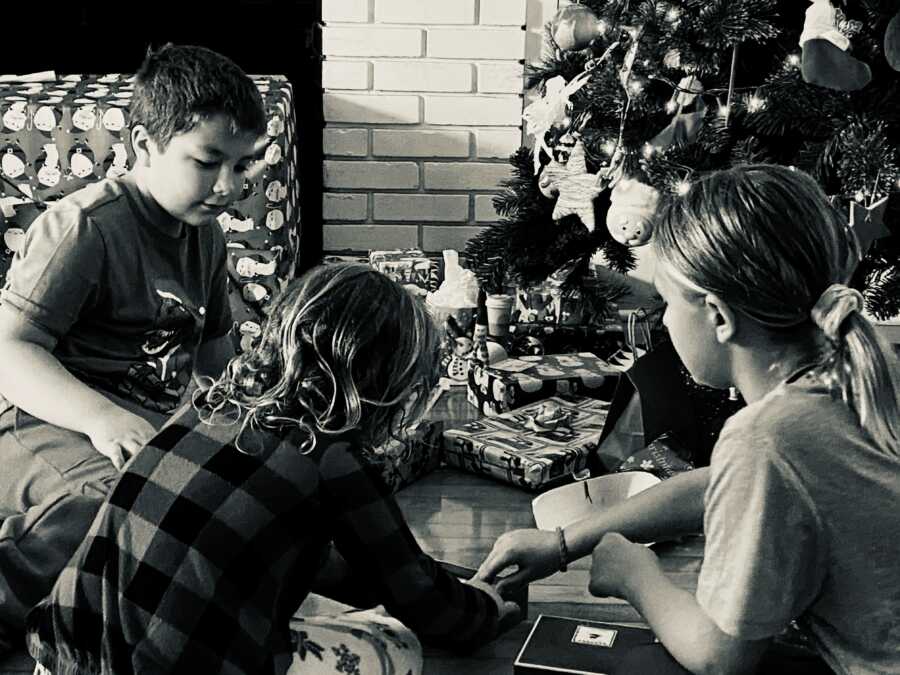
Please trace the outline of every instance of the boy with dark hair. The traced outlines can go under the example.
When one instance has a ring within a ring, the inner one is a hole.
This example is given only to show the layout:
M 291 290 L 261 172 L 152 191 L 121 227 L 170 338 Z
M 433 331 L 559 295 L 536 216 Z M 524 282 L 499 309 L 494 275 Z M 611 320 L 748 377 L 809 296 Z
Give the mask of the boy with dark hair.
M 131 139 L 136 161 L 129 175 L 92 184 L 57 202 L 30 226 L 23 249 L 16 255 L 0 298 L 0 516 L 0 600 L 0 645 L 22 629 L 26 610 L 45 595 L 81 539 L 124 462 L 152 436 L 183 398 L 192 374 L 217 376 L 233 352 L 228 332 L 232 324 L 226 289 L 225 240 L 215 219 L 241 194 L 245 173 L 264 147 L 266 120 L 261 98 L 253 82 L 228 58 L 202 47 L 166 45 L 146 58 L 136 77 L 132 108 Z

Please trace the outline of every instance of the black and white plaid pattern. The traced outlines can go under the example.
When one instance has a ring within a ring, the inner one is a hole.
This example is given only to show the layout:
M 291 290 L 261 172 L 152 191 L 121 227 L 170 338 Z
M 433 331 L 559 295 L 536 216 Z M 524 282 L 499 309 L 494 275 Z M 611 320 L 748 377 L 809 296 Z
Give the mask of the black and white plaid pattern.
M 254 456 L 239 452 L 233 444 L 235 427 L 204 425 L 188 407 L 130 462 L 93 524 L 88 535 L 48 597 L 29 616 L 29 649 L 36 660 L 57 675 L 151 673 L 284 673 L 291 661 L 288 620 L 308 593 L 331 541 L 354 572 L 343 588 L 361 588 L 426 641 L 453 648 L 471 648 L 495 636 L 497 624 L 496 606 L 487 595 L 452 578 L 420 550 L 395 503 L 350 437 L 323 440 L 314 452 L 303 456 L 288 435 L 254 434 L 248 444 L 260 450 Z

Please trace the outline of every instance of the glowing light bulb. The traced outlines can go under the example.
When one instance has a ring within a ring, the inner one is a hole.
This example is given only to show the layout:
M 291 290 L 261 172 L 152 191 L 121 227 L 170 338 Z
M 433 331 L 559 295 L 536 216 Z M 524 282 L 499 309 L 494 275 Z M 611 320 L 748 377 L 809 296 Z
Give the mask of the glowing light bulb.
M 615 151 L 616 147 L 616 143 L 611 140 L 607 140 L 600 145 L 601 151 L 610 157 Z
M 747 102 L 747 110 L 752 113 L 758 112 L 764 109 L 766 105 L 766 99 L 755 94 L 750 96 Z
M 801 63 L 801 59 L 800 55 L 796 54 L 792 54 L 787 57 L 786 62 L 788 66 L 793 67 L 799 67 Z
M 729 106 L 726 104 L 719 104 L 717 111 L 718 116 L 726 119 L 729 115 Z
M 644 158 L 649 159 L 655 154 L 656 148 L 651 143 L 647 142 L 642 147 L 642 153 Z
M 595 25 L 597 31 L 599 35 L 605 35 L 609 29 L 609 23 L 604 19 L 599 19 Z
M 866 196 L 864 191 L 860 190 L 859 189 L 854 196 L 855 201 L 859 202 L 860 203 L 864 202 Z
M 633 95 L 639 95 L 643 92 L 644 88 L 644 84 L 640 81 L 633 78 L 628 84 L 628 88 L 629 92 Z
M 669 113 L 672 114 L 676 112 L 678 108 L 677 102 L 673 99 L 668 101 L 665 106 L 665 110 Z
M 674 190 L 678 196 L 684 196 L 690 191 L 691 187 L 691 183 L 687 179 L 683 179 L 678 181 L 674 185 Z
M 667 11 L 665 15 L 666 20 L 672 23 L 677 22 L 681 17 L 681 9 L 675 6 L 671 6 Z

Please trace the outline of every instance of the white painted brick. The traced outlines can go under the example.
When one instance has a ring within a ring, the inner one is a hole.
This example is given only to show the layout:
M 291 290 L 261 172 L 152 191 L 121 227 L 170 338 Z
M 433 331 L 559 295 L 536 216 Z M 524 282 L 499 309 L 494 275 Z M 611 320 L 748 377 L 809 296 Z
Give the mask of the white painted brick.
M 419 248 L 419 227 L 414 225 L 391 225 L 385 224 L 371 225 L 327 224 L 323 226 L 323 249 L 328 252 L 339 252 L 343 250 L 363 251 L 400 248 Z
M 394 194 L 374 194 L 374 220 L 403 221 L 446 221 L 466 222 L 468 218 L 468 210 L 469 200 L 468 195 Z
M 518 29 L 462 28 L 429 28 L 427 32 L 427 56 L 439 58 L 488 59 L 517 60 L 525 57 L 525 31 Z
M 527 0 L 526 15 L 526 19 L 525 23 L 528 28 L 542 30 L 545 25 L 552 19 L 560 7 L 571 3 L 557 0 Z
M 323 151 L 325 155 L 354 156 L 363 157 L 368 154 L 368 129 L 348 129 L 338 128 L 336 129 L 325 129 L 323 133 Z
M 368 22 L 369 0 L 324 0 L 322 4 L 322 17 L 325 22 Z
M 516 128 L 506 129 L 477 130 L 476 135 L 476 156 L 480 158 L 506 158 L 522 145 L 522 134 L 520 129 Z
M 501 163 L 479 163 L 475 162 L 461 163 L 424 163 L 424 185 L 427 190 L 475 190 L 496 191 L 500 181 L 510 177 L 510 165 Z
M 373 134 L 373 155 L 383 157 L 468 157 L 470 145 L 469 131 L 437 131 L 374 129 Z
M 326 92 L 324 96 L 324 118 L 326 122 L 342 122 L 372 124 L 415 124 L 420 122 L 419 97 L 408 95 L 379 95 Z
M 475 220 L 478 222 L 497 222 L 498 216 L 493 206 L 493 195 L 475 195 Z
M 375 21 L 379 23 L 451 24 L 473 24 L 475 20 L 475 0 L 375 0 Z
M 415 61 L 378 61 L 374 63 L 374 89 L 379 90 L 406 91 L 466 92 L 472 91 L 472 66 L 468 63 L 413 60 Z
M 479 23 L 483 25 L 504 25 L 521 26 L 526 23 L 526 0 L 480 0 Z
M 323 28 L 323 52 L 326 56 L 405 57 L 416 57 L 422 55 L 422 30 L 415 28 L 391 28 L 369 26 L 362 27 L 338 26 L 327 26 Z
M 441 226 L 427 225 L 422 228 L 422 249 L 428 252 L 439 252 L 447 249 L 464 250 L 467 241 L 481 232 L 483 228 L 459 225 L 455 226 Z
M 323 64 L 323 87 L 327 89 L 369 89 L 369 64 L 365 61 L 352 61 L 326 60 Z
M 368 198 L 366 194 L 344 193 L 323 193 L 323 219 L 330 220 L 363 221 L 367 220 L 367 204 Z
M 517 96 L 425 96 L 425 122 L 429 124 L 502 126 L 516 125 L 521 121 L 522 107 L 522 98 Z
M 524 86 L 523 74 L 525 69 L 521 63 L 494 62 L 478 64 L 478 92 L 493 93 L 522 93 Z
M 419 168 L 417 164 L 412 162 L 345 161 L 331 160 L 325 160 L 323 164 L 324 176 L 324 187 L 329 188 L 352 188 L 389 189 L 412 189 L 419 187 Z

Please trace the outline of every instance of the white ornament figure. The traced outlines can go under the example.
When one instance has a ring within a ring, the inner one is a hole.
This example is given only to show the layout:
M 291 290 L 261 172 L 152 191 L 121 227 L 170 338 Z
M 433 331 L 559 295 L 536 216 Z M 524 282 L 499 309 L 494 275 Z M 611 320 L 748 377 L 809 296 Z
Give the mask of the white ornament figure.
M 595 227 L 594 198 L 605 188 L 597 175 L 588 173 L 586 163 L 583 142 L 579 140 L 575 145 L 565 166 L 565 171 L 561 171 L 558 165 L 551 169 L 550 181 L 546 186 L 541 188 L 559 194 L 552 216 L 554 220 L 559 220 L 570 214 L 576 214 L 589 231 L 593 232 Z
M 19 253 L 23 248 L 26 234 L 21 228 L 15 227 L 11 227 L 4 232 L 3 240 L 8 250 L 14 253 Z
M 25 172 L 25 165 L 20 156 L 16 152 L 6 151 L 0 160 L 0 171 L 9 178 L 18 178 Z
M 33 120 L 34 127 L 43 132 L 48 133 L 56 126 L 57 122 L 56 114 L 52 106 L 46 105 L 42 105 L 35 113 Z
M 590 76 L 590 72 L 583 72 L 567 83 L 562 76 L 556 76 L 546 81 L 544 95 L 527 106 L 522 115 L 526 123 L 526 132 L 534 137 L 536 146 L 552 157 L 552 151 L 546 142 L 545 135 L 552 127 L 565 119 L 571 106 L 570 97 L 584 86 Z M 536 150 L 534 154 L 534 172 L 535 176 L 540 170 L 540 152 Z
M 633 178 L 623 177 L 616 183 L 611 192 L 611 204 L 607 214 L 607 227 L 614 240 L 629 247 L 644 245 L 650 240 L 660 195 L 656 189 Z

